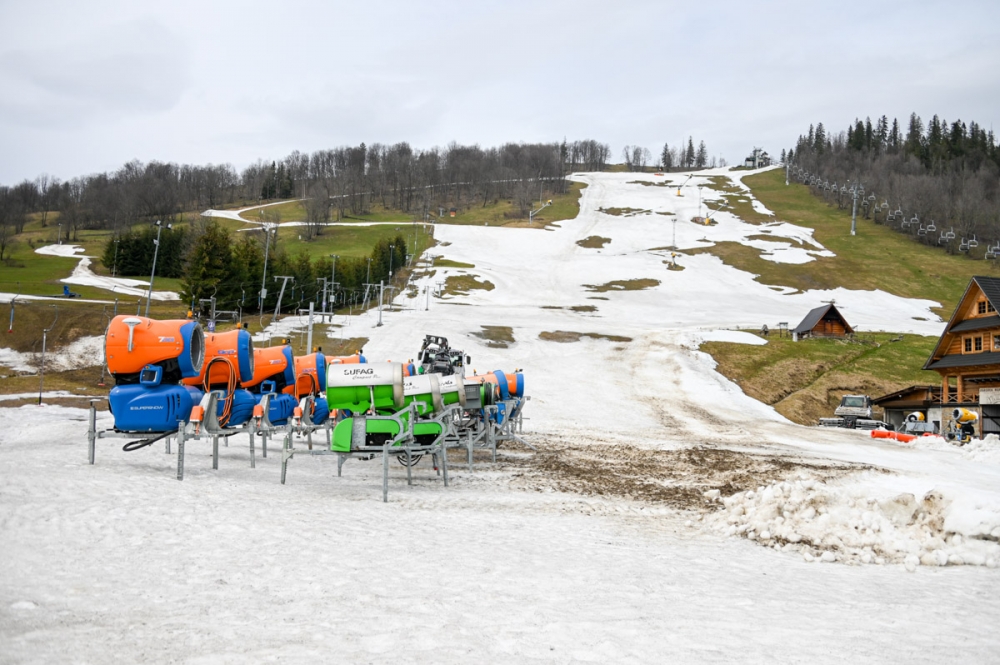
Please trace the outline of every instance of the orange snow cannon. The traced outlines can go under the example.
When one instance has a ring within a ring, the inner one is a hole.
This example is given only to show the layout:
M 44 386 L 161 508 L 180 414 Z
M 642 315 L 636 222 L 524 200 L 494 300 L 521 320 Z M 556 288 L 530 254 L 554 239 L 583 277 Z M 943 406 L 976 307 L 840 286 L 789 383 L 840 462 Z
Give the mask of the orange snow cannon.
M 352 364 L 367 363 L 366 358 L 359 352 L 352 355 L 346 356 L 334 356 L 326 357 L 326 361 L 328 365 L 341 364 Z
M 171 320 L 159 321 L 144 317 L 119 315 L 112 320 L 106 333 L 105 354 L 108 369 L 117 379 L 129 376 L 138 376 L 145 366 L 154 365 L 163 367 L 163 381 L 175 383 L 184 378 L 197 377 L 201 372 L 204 356 L 204 333 L 199 323 L 188 320 Z
M 255 392 L 262 382 L 269 379 L 275 383 L 275 392 L 279 393 L 294 394 L 295 386 L 295 377 L 294 362 L 291 347 L 286 345 L 254 349 L 254 363 L 252 380 L 243 383 L 244 387 Z
M 204 363 L 197 377 L 187 378 L 182 381 L 185 385 L 200 386 L 206 383 L 206 372 L 211 372 L 206 385 L 211 385 L 228 382 L 230 373 L 235 369 L 241 384 L 253 379 L 254 371 L 254 350 L 251 336 L 246 330 L 239 329 L 231 331 L 218 333 L 205 333 L 204 338 Z M 223 358 L 231 362 L 225 363 L 212 362 Z
M 294 357 L 294 370 L 296 378 L 296 392 L 299 397 L 308 394 L 324 394 L 326 387 L 326 374 L 327 360 L 323 353 L 318 352 L 306 355 Z

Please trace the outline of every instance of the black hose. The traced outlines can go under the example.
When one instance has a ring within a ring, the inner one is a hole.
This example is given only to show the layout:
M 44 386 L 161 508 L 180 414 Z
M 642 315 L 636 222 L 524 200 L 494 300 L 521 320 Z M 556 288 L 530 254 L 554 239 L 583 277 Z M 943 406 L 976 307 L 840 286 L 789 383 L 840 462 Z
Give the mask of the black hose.
M 154 438 L 137 440 L 127 442 L 123 447 L 123 451 L 128 452 L 134 451 L 150 445 L 162 439 L 177 433 L 178 430 L 174 430 L 162 434 Z

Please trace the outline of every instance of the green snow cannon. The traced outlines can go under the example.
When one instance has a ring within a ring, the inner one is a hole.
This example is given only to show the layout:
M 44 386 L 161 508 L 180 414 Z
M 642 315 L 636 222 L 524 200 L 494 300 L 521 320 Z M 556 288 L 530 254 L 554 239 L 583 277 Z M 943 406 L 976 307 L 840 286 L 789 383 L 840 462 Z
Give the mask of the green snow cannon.
M 466 391 L 464 378 L 460 375 L 452 375 L 448 376 L 439 376 L 439 384 L 442 402 L 446 406 L 458 403 L 463 409 L 466 405 Z
M 404 407 L 414 402 L 417 414 L 422 416 L 444 411 L 444 406 L 440 386 L 440 378 L 436 373 L 404 377 Z
M 377 412 L 393 413 L 404 407 L 403 378 L 403 368 L 401 363 L 387 363 L 383 364 L 332 364 L 327 367 L 327 398 L 329 410 L 348 410 L 353 414 L 366 412 L 371 409 Z

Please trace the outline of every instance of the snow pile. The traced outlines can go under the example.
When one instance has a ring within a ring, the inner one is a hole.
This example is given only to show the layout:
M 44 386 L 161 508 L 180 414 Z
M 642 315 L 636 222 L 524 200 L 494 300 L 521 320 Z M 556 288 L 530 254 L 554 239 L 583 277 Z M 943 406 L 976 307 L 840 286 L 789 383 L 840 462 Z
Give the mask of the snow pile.
M 708 524 L 728 536 L 741 536 L 776 549 L 800 552 L 806 561 L 858 563 L 903 563 L 911 572 L 916 566 L 975 565 L 996 568 L 1000 560 L 1000 514 L 969 501 L 956 505 L 934 489 L 919 500 L 909 492 L 877 499 L 859 487 L 841 488 L 802 475 L 797 480 L 780 482 L 721 498 L 716 489 L 705 494 L 708 499 L 721 501 L 723 508 L 707 517 Z
M 961 447 L 962 454 L 969 459 L 982 463 L 993 465 L 1000 466 L 1000 436 L 994 434 L 990 434 L 982 439 L 974 439 Z
M 79 256 L 80 261 L 73 271 L 71 276 L 60 280 L 64 284 L 90 286 L 109 290 L 118 295 L 127 295 L 144 297 L 148 295 L 148 281 L 133 279 L 101 276 L 96 274 L 90 269 L 91 257 L 87 256 Z M 74 245 L 50 245 L 35 249 L 36 254 L 69 257 L 76 257 L 85 248 Z M 176 292 L 166 291 L 154 291 L 151 299 L 167 301 L 179 300 L 179 296 Z

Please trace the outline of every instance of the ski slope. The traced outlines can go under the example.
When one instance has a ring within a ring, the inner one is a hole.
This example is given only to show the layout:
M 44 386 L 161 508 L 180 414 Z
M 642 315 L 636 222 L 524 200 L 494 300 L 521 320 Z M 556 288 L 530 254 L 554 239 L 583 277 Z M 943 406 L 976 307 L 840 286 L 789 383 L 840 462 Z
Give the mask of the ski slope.
M 629 184 L 650 174 L 580 174 L 585 183 L 580 216 L 548 230 L 437 226 L 435 254 L 476 267 L 439 269 L 414 281 L 419 290 L 465 272 L 496 287 L 443 298 L 401 294 L 378 326 L 375 312 L 317 327 L 315 337 L 370 337 L 364 351 L 371 360 L 412 358 L 426 333 L 446 336 L 480 370 L 524 368 L 529 396 L 525 435 L 540 451 L 512 448 L 494 466 L 481 457 L 472 473 L 453 462 L 447 490 L 425 462 L 417 467 L 414 487 L 406 487 L 404 469 L 393 465 L 388 505 L 380 503 L 380 464 L 349 461 L 338 479 L 333 459 L 295 457 L 282 487 L 275 453 L 250 470 L 245 437 L 233 437 L 213 472 L 208 443 L 190 444 L 185 481 L 174 481 L 175 460 L 158 445 L 131 454 L 102 441 L 94 467 L 86 463 L 85 411 L 54 406 L 0 409 L 0 550 L 7 565 L 0 579 L 0 662 L 443 662 L 996 662 L 1000 613 L 1000 465 L 994 440 L 965 449 L 928 441 L 916 449 L 872 441 L 859 433 L 795 426 L 714 371 L 713 359 L 696 350 L 701 339 L 762 342 L 730 328 L 797 321 L 822 300 L 835 297 L 857 327 L 938 334 L 943 324 L 930 310 L 936 303 L 851 291 L 790 293 L 769 288 L 707 254 L 679 257 L 684 271 L 666 270 L 674 232 L 679 250 L 760 234 L 760 228 L 720 212 L 713 227 L 697 226 L 698 190 Z M 633 471 L 620 460 L 637 460 L 636 471 L 667 458 L 670 482 L 649 473 L 641 483 L 665 482 L 695 490 L 698 500 L 682 505 L 575 490 L 548 460 L 579 463 L 592 487 L 612 488 Z M 803 229 L 775 220 L 772 260 L 803 261 L 826 251 Z M 761 486 L 725 496 L 709 489 L 711 474 L 745 473 Z M 640 278 L 660 280 L 652 289 L 595 293 L 584 286 Z M 516 342 L 501 349 L 474 335 L 485 326 L 510 326 Z M 736 469 L 683 467 L 687 453 L 731 460 Z M 629 342 L 590 337 L 561 344 L 538 336 L 557 331 L 628 337 Z M 591 234 L 612 239 L 600 251 L 576 245 Z M 784 475 L 756 470 L 777 460 L 796 464 Z M 618 217 L 600 212 L 615 206 L 649 211 Z M 305 323 L 288 317 L 273 334 Z M 783 250 L 780 237 L 800 239 Z

